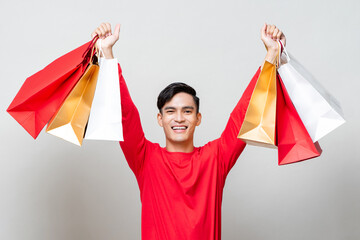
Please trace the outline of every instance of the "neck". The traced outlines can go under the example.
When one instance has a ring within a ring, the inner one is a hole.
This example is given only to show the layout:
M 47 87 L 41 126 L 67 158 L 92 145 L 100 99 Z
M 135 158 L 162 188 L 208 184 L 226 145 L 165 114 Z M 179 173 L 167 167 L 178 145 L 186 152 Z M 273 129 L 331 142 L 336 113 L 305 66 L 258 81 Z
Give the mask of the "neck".
M 172 142 L 168 140 L 166 140 L 166 150 L 170 152 L 181 152 L 188 153 L 193 151 L 194 149 L 193 141 L 184 143 L 180 142 Z

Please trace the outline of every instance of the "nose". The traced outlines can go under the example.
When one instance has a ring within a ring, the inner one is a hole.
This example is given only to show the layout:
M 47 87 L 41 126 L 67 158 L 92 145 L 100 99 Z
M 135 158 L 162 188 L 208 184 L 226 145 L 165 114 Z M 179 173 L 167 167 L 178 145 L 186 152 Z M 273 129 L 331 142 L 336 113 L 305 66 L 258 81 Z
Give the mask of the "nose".
M 184 117 L 181 111 L 179 112 L 177 112 L 175 116 L 175 121 L 178 122 L 183 122 L 184 121 Z

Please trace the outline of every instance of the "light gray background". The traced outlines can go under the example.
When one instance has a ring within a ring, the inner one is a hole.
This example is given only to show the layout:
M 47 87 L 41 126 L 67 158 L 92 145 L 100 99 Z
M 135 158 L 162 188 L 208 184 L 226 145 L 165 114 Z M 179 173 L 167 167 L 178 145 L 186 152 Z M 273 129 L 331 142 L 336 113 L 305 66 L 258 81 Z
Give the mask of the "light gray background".
M 125 160 L 118 143 L 86 141 L 81 148 L 42 132 L 35 142 L 5 111 L 26 78 L 39 70 L 55 59 L 89 40 L 91 32 L 102 22 L 122 23 L 120 39 L 115 48 L 115 55 L 119 60 L 132 97 L 140 112 L 143 126 L 147 138 L 164 146 L 164 135 L 156 120 L 156 99 L 159 92 L 172 81 L 183 81 L 193 86 L 200 96 L 203 121 L 196 131 L 196 146 L 202 145 L 220 135 L 234 106 L 265 56 L 265 50 L 260 38 L 260 30 L 263 22 L 274 23 L 285 32 L 288 40 L 288 49 L 341 103 L 348 122 L 320 141 L 324 153 L 319 158 L 286 166 L 277 167 L 277 154 L 275 150 L 249 146 L 245 150 L 228 176 L 224 191 L 222 229 L 223 239 L 275 240 L 328 239 L 360 239 L 360 207 L 359 106 L 360 2 L 355 0 L 329 1 L 161 1 L 68 1 L 22 1 L 2 1 L 0 18 L 1 39 L 0 153 L 0 239 L 13 240 L 55 240 L 140 239 L 141 206 L 137 183 Z

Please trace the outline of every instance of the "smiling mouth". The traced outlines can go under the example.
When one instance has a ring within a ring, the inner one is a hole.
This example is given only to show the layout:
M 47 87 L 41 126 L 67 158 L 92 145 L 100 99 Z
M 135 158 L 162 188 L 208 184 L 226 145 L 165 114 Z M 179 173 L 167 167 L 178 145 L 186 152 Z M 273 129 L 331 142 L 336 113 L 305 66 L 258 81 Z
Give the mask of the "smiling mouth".
M 185 130 L 189 127 L 185 126 L 175 126 L 170 128 L 174 129 L 172 130 Z

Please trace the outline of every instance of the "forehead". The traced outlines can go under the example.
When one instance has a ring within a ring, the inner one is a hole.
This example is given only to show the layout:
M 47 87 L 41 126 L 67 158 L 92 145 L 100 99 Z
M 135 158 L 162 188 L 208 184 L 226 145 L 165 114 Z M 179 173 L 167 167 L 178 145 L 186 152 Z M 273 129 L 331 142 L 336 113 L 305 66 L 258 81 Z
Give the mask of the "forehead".
M 196 107 L 194 100 L 192 95 L 189 94 L 184 92 L 182 92 L 175 94 L 171 99 L 171 100 L 166 103 L 165 103 L 164 107 L 168 107 L 169 106 L 174 107 L 178 107 L 191 106 Z

